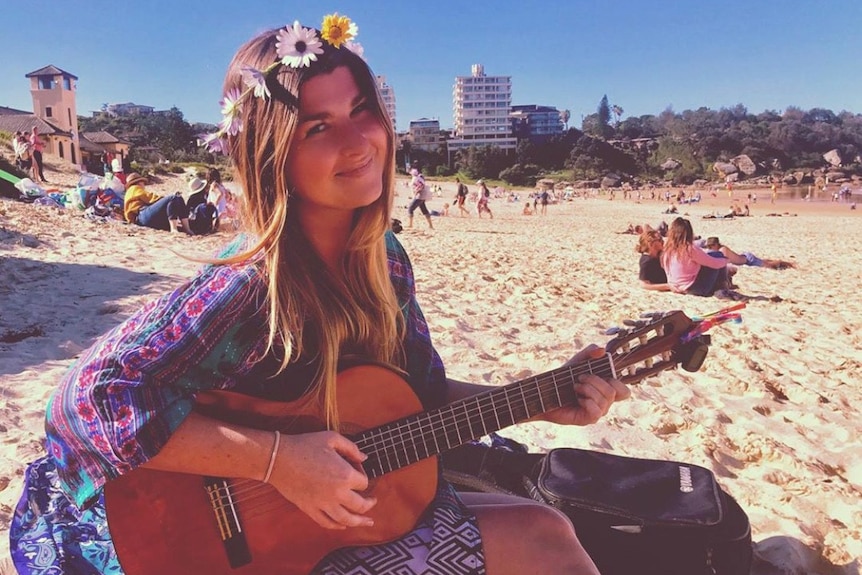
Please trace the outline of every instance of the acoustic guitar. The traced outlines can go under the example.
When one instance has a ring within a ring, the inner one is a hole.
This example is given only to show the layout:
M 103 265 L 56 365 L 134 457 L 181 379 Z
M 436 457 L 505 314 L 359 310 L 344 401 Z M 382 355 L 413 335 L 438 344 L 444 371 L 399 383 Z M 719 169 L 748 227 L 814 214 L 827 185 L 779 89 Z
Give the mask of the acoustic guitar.
M 374 527 L 324 530 L 269 485 L 246 479 L 219 478 L 138 468 L 106 484 L 105 495 L 108 523 L 120 563 L 127 575 L 249 574 L 305 575 L 329 552 L 342 547 L 379 544 L 396 538 L 411 530 L 436 494 L 438 474 L 437 455 L 489 433 L 577 401 L 573 386 L 580 375 L 590 373 L 631 384 L 680 364 L 689 371 L 699 370 L 707 351 L 709 340 L 682 311 L 674 311 L 632 324 L 608 343 L 604 357 L 566 366 L 485 392 L 432 411 L 425 411 L 407 383 L 393 371 L 374 365 L 357 366 L 338 373 L 337 396 L 344 433 L 369 457 L 362 466 L 370 481 L 369 492 L 379 501 L 369 514 L 374 520 Z M 248 426 L 294 434 L 324 430 L 319 412 L 290 403 L 266 401 L 235 393 L 211 391 L 198 394 L 195 407 L 207 415 Z

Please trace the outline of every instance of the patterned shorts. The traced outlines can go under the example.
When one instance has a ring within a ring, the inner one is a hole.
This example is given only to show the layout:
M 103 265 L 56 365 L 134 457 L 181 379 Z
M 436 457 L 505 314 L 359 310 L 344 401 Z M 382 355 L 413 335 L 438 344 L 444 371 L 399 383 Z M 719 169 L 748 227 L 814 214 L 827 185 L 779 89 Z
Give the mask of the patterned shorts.
M 434 502 L 413 531 L 394 541 L 382 545 L 341 549 L 330 554 L 313 571 L 313 575 L 485 575 L 483 550 L 476 520 L 467 510 L 449 483 L 441 481 Z

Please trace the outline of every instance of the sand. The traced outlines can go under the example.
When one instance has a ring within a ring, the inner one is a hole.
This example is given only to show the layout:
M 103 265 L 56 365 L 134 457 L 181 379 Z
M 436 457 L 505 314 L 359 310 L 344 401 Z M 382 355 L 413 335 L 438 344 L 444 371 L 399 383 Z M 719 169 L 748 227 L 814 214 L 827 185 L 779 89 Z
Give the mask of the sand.
M 700 372 L 670 371 L 635 386 L 630 400 L 619 404 L 598 424 L 580 428 L 525 423 L 503 432 L 538 451 L 568 445 L 638 457 L 680 460 L 708 467 L 749 514 L 753 530 L 756 574 L 791 573 L 858 574 L 862 552 L 862 449 L 859 414 L 862 355 L 862 299 L 854 292 L 862 282 L 860 212 L 843 205 L 783 200 L 770 206 L 767 191 L 762 191 L 749 219 L 703 220 L 702 215 L 727 208 L 725 197 L 684 208 L 699 235 L 717 235 L 733 249 L 796 262 L 798 268 L 781 271 L 744 267 L 736 277 L 742 293 L 765 298 L 749 302 L 741 324 L 726 324 L 713 329 L 710 353 Z M 434 231 L 420 218 L 399 236 L 414 262 L 419 296 L 437 348 L 455 379 L 502 385 L 557 367 L 585 344 L 607 342 L 604 331 L 644 312 L 678 309 L 689 315 L 710 313 L 729 304 L 716 299 L 644 291 L 638 284 L 634 235 L 617 234 L 630 223 L 667 221 L 662 202 L 624 200 L 581 199 L 550 206 L 546 216 L 521 216 L 522 204 L 493 198 L 494 219 L 471 217 L 434 217 Z M 2 200 L 0 210 L 0 556 L 7 558 L 9 516 L 19 496 L 25 464 L 42 453 L 44 405 L 63 372 L 95 338 L 133 313 L 142 303 L 183 283 L 198 267 L 177 254 L 209 256 L 232 236 L 225 232 L 206 237 L 185 237 L 117 223 L 93 223 L 72 212 Z M 400 186 L 395 216 L 406 222 L 406 189 Z M 155 188 L 169 192 L 185 185 L 181 178 L 168 178 Z M 443 197 L 429 203 L 437 210 L 454 195 L 454 186 L 445 183 Z M 53 178 L 63 184 L 74 178 L 67 174 Z M 14 573 L 7 563 L 0 573 Z

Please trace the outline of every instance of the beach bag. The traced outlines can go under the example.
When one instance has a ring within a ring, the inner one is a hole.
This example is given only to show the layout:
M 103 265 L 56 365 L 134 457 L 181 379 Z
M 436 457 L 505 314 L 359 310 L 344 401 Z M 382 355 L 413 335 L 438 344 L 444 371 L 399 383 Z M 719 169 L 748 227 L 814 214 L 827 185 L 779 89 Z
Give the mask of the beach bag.
M 639 459 L 580 449 L 555 449 L 546 454 L 527 453 L 507 446 L 466 445 L 443 455 L 444 477 L 459 490 L 505 493 L 527 497 L 549 504 L 565 513 L 573 522 L 578 538 L 603 575 L 619 575 L 635 573 L 654 573 L 664 575 L 741 575 L 749 573 L 752 559 L 751 532 L 747 515 L 734 499 L 720 488 L 711 471 L 702 467 L 673 461 Z

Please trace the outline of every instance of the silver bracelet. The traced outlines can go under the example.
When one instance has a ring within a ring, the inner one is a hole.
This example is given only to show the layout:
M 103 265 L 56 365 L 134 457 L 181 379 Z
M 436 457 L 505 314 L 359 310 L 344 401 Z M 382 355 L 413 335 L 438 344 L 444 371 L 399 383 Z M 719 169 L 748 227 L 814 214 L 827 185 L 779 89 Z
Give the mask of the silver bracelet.
M 269 483 L 274 467 L 275 462 L 277 457 L 279 447 L 281 434 L 279 430 L 275 430 L 275 438 L 267 470 L 263 479 L 263 483 Z

